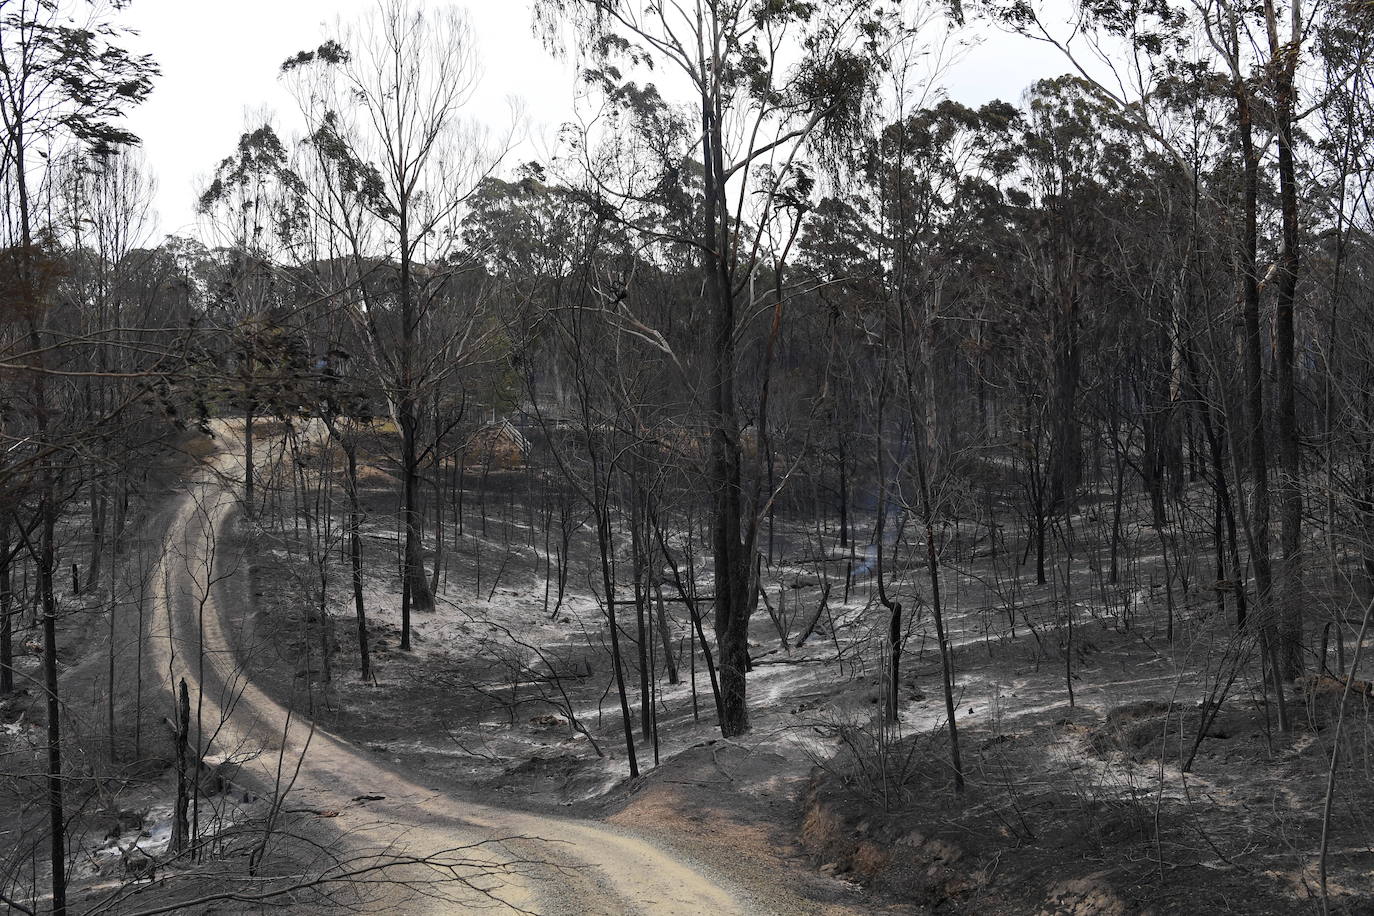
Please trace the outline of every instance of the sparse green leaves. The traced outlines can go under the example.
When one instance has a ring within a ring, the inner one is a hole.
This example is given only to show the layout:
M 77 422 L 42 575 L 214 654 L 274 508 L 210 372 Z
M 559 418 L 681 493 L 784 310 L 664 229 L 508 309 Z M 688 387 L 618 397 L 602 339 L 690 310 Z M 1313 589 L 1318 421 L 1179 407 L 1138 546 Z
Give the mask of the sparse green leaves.
M 394 216 L 394 209 L 386 193 L 386 184 L 378 168 L 371 163 L 362 161 L 341 134 L 339 114 L 329 110 L 321 116 L 318 127 L 305 141 L 314 148 L 322 161 L 332 169 L 340 184 L 340 190 L 346 198 L 358 200 L 371 212 L 384 219 Z
M 138 137 L 119 124 L 120 118 L 148 95 L 159 70 L 151 56 L 134 54 L 117 44 L 126 32 L 101 18 L 86 27 L 71 26 L 66 4 L 52 1 L 14 7 L 0 15 L 0 68 L 6 75 L 8 84 L 4 104 L 12 109 L 4 120 L 10 132 L 21 131 L 27 140 L 54 138 L 64 133 L 87 147 L 94 155 L 107 156 L 119 146 L 138 144 Z M 6 156 L 14 152 L 9 143 L 4 146 Z
M 317 63 L 325 65 L 340 65 L 348 62 L 350 58 L 348 51 L 336 40 L 330 39 L 321 44 L 318 48 L 312 51 L 301 51 L 284 61 L 280 67 L 281 73 L 288 73 Z
M 198 199 L 198 208 L 203 214 L 228 199 L 231 194 L 244 191 L 278 177 L 288 171 L 285 148 L 271 125 L 265 124 L 241 134 L 235 154 L 221 161 L 210 184 Z
M 817 4 L 803 0 L 758 0 L 754 7 L 753 17 L 754 23 L 760 27 L 772 24 L 785 24 L 790 21 L 808 22 L 817 14 Z

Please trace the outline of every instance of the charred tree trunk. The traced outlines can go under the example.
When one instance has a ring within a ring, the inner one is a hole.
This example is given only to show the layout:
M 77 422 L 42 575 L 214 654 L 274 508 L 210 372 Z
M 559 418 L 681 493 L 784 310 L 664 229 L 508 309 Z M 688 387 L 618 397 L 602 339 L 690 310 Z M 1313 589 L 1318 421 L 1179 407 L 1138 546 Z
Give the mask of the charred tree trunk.
M 678 594 L 687 607 L 693 630 L 700 645 L 712 689 L 713 698 L 719 722 L 723 719 L 721 691 L 715 662 L 703 629 L 700 610 L 693 587 L 684 581 L 679 565 L 669 550 L 661 527 L 655 521 L 653 528 L 660 549 L 671 571 Z M 690 553 L 688 558 L 690 570 Z
M 360 531 L 361 513 L 358 490 L 356 442 L 350 440 L 344 444 L 347 467 L 347 492 L 349 500 L 349 553 L 351 572 L 351 580 L 355 609 L 359 647 L 360 679 L 365 682 L 371 679 L 369 644 L 363 589 L 363 579 L 362 544 Z
M 606 506 L 601 506 L 597 512 L 597 528 L 601 557 L 602 576 L 614 674 L 620 707 L 631 778 L 638 778 L 639 772 L 633 734 L 633 724 L 628 702 L 620 643 L 619 626 L 616 609 L 614 577 L 611 570 L 612 538 Z
M 398 209 L 399 283 L 401 338 L 399 355 L 399 389 L 397 401 L 397 419 L 402 439 L 402 468 L 403 484 L 402 511 L 404 524 L 402 616 L 403 620 L 402 649 L 410 649 L 410 614 L 412 610 L 426 613 L 434 611 L 434 600 L 424 568 L 422 554 L 423 522 L 419 490 L 419 427 L 417 382 L 414 370 L 418 328 L 416 312 L 410 230 L 410 202 L 407 190 Z
M 1301 541 L 1302 499 L 1300 484 L 1300 447 L 1296 408 L 1294 307 L 1300 267 L 1300 234 L 1294 149 L 1295 72 L 1299 50 L 1299 3 L 1294 0 L 1292 45 L 1278 45 L 1272 1 L 1265 4 L 1270 23 L 1271 52 L 1276 71 L 1278 166 L 1283 247 L 1278 259 L 1275 324 L 1279 480 L 1277 490 L 1281 523 L 1280 542 L 1282 560 L 1281 589 L 1281 611 L 1278 622 L 1278 651 L 1281 677 L 1288 682 L 1299 676 L 1303 670 L 1302 557 Z
M 669 684 L 674 685 L 678 684 L 680 679 L 677 661 L 673 653 L 672 634 L 669 624 L 662 592 L 662 587 L 660 581 L 655 581 L 653 586 L 660 638 L 662 645 Z
M 244 424 L 244 473 L 243 494 L 244 512 L 251 519 L 255 514 L 254 502 L 255 496 L 254 486 L 255 482 L 254 461 L 254 432 L 255 414 L 253 402 L 250 400 L 246 406 Z
M 12 556 L 8 519 L 0 519 L 0 694 L 11 694 L 14 689 L 13 652 L 13 627 Z
M 403 463 L 404 570 L 409 590 L 411 611 L 426 613 L 434 611 L 434 600 L 424 566 L 423 557 L 423 517 L 419 491 L 418 418 L 413 400 L 407 400 L 401 416 Z
M 642 536 L 643 526 L 642 497 L 638 487 L 634 484 L 632 498 L 634 503 L 631 515 L 631 547 L 632 555 L 633 597 L 636 615 L 636 646 L 639 678 L 641 733 L 646 741 L 651 740 L 653 735 L 650 657 L 653 650 L 649 637 L 647 621 L 647 603 L 649 599 L 645 581 L 646 571 L 645 555 L 646 549 Z
M 189 749 L 190 709 L 188 688 L 185 679 L 181 679 L 176 710 L 177 720 L 175 724 L 175 743 L 177 774 L 177 781 L 171 843 L 174 851 L 179 854 L 184 853 L 190 844 L 189 804 L 190 800 Z
M 91 522 L 91 533 L 90 556 L 85 575 L 87 591 L 98 588 L 103 574 L 103 564 L 109 504 L 103 483 L 92 484 L 90 494 Z
M 846 449 L 845 437 L 837 433 L 837 451 L 839 499 L 839 543 L 842 550 L 847 550 L 850 542 L 849 531 L 849 494 L 848 461 Z
M 710 96 L 702 95 L 706 170 L 705 235 L 714 250 L 706 256 L 707 288 L 711 305 L 710 382 L 711 428 L 708 480 L 713 500 L 712 534 L 715 586 L 715 631 L 720 652 L 721 732 L 728 738 L 748 731 L 749 719 L 746 698 L 746 674 L 748 667 L 747 636 L 752 607 L 749 598 L 750 565 L 742 538 L 742 470 L 739 423 L 735 391 L 736 361 L 736 306 L 729 260 L 731 237 L 725 193 L 726 174 L 723 157 L 719 115 Z
M 1270 503 L 1267 448 L 1265 433 L 1262 354 L 1263 346 L 1260 324 L 1260 293 L 1257 261 L 1259 164 L 1254 144 L 1252 107 L 1248 87 L 1238 80 L 1235 86 L 1239 134 L 1244 174 L 1243 207 L 1243 231 L 1240 256 L 1242 295 L 1242 307 L 1247 459 L 1253 482 L 1248 538 L 1256 586 L 1256 598 L 1263 645 L 1271 648 L 1275 629 L 1272 610 L 1272 573 L 1269 541 Z
M 1071 289 L 1063 293 L 1061 303 L 1055 314 L 1054 341 L 1053 446 L 1052 444 L 1049 502 L 1051 507 L 1068 511 L 1070 507 L 1066 503 L 1077 492 L 1082 464 L 1082 448 L 1077 410 L 1077 396 L 1081 364 L 1077 324 L 1077 293 Z
M 51 836 L 50 864 L 52 871 L 51 882 L 54 914 L 66 914 L 66 865 L 64 799 L 64 786 L 62 770 L 62 748 L 61 709 L 57 663 L 56 602 L 54 586 L 56 505 L 52 472 L 45 461 L 43 489 L 41 534 L 37 562 L 40 594 L 42 602 L 43 674 L 47 704 L 47 770 L 49 821 Z
M 56 916 L 65 916 L 67 887 L 61 709 L 57 660 L 57 604 L 55 595 L 57 488 L 56 471 L 52 457 L 43 457 L 39 465 L 39 543 L 35 554 L 38 594 L 42 609 L 43 671 L 47 717 L 47 754 L 46 779 L 48 794 L 52 912 Z M 32 415 L 39 442 L 52 442 L 44 360 L 44 346 L 37 321 L 47 292 L 41 286 L 29 222 L 29 203 L 26 183 L 24 179 L 23 139 L 14 137 L 14 147 L 20 151 L 17 160 L 22 246 L 18 285 L 29 297 L 28 343 L 32 354 Z

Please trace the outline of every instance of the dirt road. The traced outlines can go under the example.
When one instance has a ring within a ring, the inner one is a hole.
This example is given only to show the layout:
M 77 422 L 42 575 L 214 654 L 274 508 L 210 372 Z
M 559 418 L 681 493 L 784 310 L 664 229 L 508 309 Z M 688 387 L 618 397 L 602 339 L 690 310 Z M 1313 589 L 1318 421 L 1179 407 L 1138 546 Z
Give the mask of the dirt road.
M 760 899 L 758 891 L 723 887 L 722 879 L 641 838 L 601 824 L 527 814 L 457 801 L 417 784 L 373 755 L 311 725 L 244 679 L 215 602 L 238 564 L 221 536 L 237 505 L 220 481 L 241 475 L 240 458 L 232 452 L 233 432 L 220 436 L 222 451 L 194 476 L 175 507 L 158 575 L 150 653 L 168 691 L 184 677 L 190 689 L 192 711 L 212 753 L 252 755 L 242 768 L 259 786 L 290 784 L 288 807 L 319 812 L 342 834 L 344 846 L 359 857 L 387 850 L 399 855 L 434 859 L 434 866 L 411 866 L 401 873 L 410 885 L 380 886 L 369 911 L 408 914 L 522 910 L 550 914 L 807 913 L 809 906 Z

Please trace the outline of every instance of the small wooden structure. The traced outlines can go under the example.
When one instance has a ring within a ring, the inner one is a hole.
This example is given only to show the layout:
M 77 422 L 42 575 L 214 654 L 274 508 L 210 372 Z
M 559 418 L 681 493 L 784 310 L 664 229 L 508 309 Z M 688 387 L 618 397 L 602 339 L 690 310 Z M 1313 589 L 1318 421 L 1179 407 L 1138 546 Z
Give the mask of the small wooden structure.
M 464 449 L 466 462 L 471 465 L 489 464 L 492 469 L 509 469 L 523 466 L 528 460 L 532 444 L 509 420 L 501 419 L 489 423 L 475 431 L 469 438 Z

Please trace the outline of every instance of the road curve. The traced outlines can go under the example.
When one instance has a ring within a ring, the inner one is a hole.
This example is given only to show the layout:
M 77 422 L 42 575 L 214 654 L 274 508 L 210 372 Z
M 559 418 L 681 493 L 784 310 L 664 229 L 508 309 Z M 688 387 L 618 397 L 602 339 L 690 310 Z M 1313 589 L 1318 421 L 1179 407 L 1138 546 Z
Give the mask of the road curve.
M 191 692 L 193 718 L 198 710 L 209 750 L 221 754 L 257 754 L 242 767 L 261 786 L 291 783 L 288 806 L 339 815 L 328 823 L 343 832 L 345 845 L 359 857 L 382 851 L 457 865 L 450 870 L 416 866 L 403 871 L 403 881 L 379 888 L 381 912 L 404 914 L 468 913 L 478 909 L 553 914 L 737 914 L 766 912 L 755 902 L 747 904 L 695 866 L 645 840 L 596 823 L 535 815 L 454 800 L 414 782 L 345 740 L 311 725 L 298 713 L 292 713 L 244 678 L 215 601 L 234 566 L 215 547 L 237 501 L 220 483 L 241 476 L 241 453 L 233 452 L 234 432 L 221 426 L 220 451 L 192 476 L 185 493 L 177 497 L 155 581 L 154 617 L 149 636 L 150 659 L 169 692 L 184 677 Z

